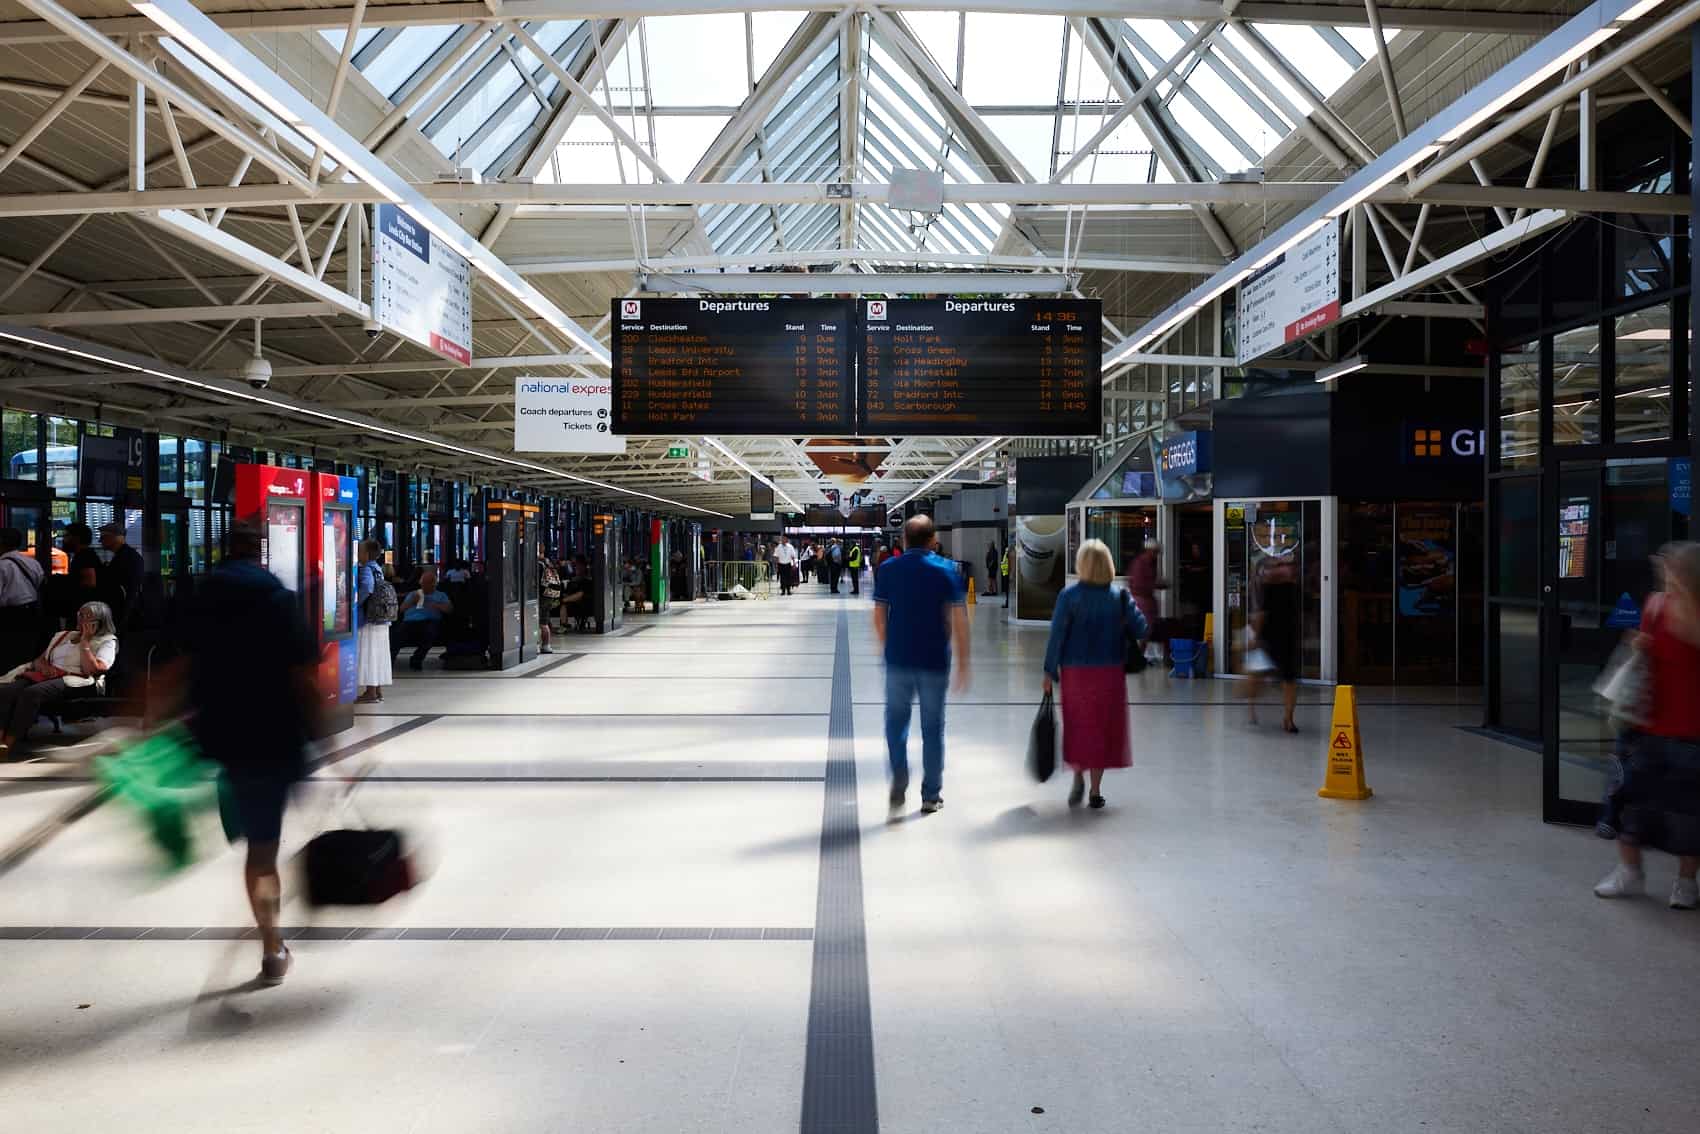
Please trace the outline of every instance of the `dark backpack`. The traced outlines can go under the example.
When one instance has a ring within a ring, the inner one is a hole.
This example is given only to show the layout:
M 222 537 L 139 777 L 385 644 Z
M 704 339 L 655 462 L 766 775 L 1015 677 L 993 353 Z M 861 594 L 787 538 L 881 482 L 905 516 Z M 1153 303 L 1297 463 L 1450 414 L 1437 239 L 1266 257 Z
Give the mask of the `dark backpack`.
M 399 611 L 399 603 L 397 594 L 392 584 L 380 574 L 376 574 L 371 591 L 362 602 L 362 619 L 369 624 L 386 624 L 395 622 Z

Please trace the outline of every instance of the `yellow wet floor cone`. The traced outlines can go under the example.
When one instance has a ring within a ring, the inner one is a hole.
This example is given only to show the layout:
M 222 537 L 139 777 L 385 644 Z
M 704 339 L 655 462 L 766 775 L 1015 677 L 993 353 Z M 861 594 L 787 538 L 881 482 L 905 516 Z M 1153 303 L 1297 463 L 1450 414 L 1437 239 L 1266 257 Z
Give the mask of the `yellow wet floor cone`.
M 967 581 L 966 602 L 968 606 L 977 605 L 976 588 L 974 577 L 970 576 Z
M 1331 723 L 1327 735 L 1327 750 L 1325 756 L 1325 783 L 1318 793 L 1321 798 L 1356 800 L 1368 799 L 1373 793 L 1365 782 L 1362 746 L 1357 714 L 1354 688 L 1348 684 L 1337 687 Z

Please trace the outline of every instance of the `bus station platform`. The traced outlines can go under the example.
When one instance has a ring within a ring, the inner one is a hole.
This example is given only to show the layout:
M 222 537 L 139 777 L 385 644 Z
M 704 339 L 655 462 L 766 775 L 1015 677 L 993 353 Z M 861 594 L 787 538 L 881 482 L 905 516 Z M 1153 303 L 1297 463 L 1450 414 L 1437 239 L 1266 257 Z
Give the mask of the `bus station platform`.
M 949 707 L 943 811 L 887 818 L 881 662 L 867 600 L 806 590 L 790 599 L 681 605 L 606 636 L 557 636 L 555 653 L 499 673 L 407 672 L 335 739 L 286 821 L 285 854 L 331 823 L 400 826 L 415 839 L 430 876 L 412 893 L 376 909 L 313 913 L 285 894 L 295 967 L 282 987 L 257 990 L 238 854 L 211 835 L 197 864 L 164 875 L 118 807 L 97 809 L 0 880 L 0 1114 L 11 1131 L 779 1131 L 1360 1132 L 1601 1131 L 1689 1134 L 1700 1126 L 1690 1058 L 1700 1031 L 1693 977 L 1700 919 L 1658 901 L 1600 902 L 1589 892 L 1613 851 L 1589 832 L 1540 822 L 1537 754 L 1468 731 L 1482 716 L 1472 692 L 1363 689 L 1358 703 L 1373 800 L 1351 803 L 1317 799 L 1331 690 L 1302 687 L 1296 737 L 1248 724 L 1238 682 L 1131 678 L 1134 767 L 1107 776 L 1103 811 L 1066 807 L 1067 771 L 1041 786 L 1025 777 L 1022 752 L 1038 698 L 1044 631 L 1011 628 L 992 598 L 973 608 L 973 682 Z M 87 791 L 79 764 L 0 784 L 0 843 Z M 1674 866 L 1652 860 L 1649 892 L 1662 897 Z M 367 776 L 349 801 L 338 785 L 357 769 Z

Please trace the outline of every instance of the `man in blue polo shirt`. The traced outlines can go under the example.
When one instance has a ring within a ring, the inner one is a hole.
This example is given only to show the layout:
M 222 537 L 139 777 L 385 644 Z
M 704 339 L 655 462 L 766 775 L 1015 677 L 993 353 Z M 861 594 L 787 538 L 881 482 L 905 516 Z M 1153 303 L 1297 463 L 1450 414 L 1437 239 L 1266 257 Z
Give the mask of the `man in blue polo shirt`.
M 936 535 L 932 518 L 923 514 L 909 518 L 904 527 L 904 554 L 891 558 L 876 571 L 874 589 L 874 626 L 883 648 L 886 669 L 885 723 L 891 772 L 890 805 L 893 818 L 904 806 L 909 776 L 907 744 L 912 702 L 919 700 L 923 743 L 922 812 L 933 813 L 942 807 L 944 709 L 953 649 L 956 657 L 956 692 L 966 691 L 969 681 L 969 634 L 963 581 L 954 564 L 935 553 Z

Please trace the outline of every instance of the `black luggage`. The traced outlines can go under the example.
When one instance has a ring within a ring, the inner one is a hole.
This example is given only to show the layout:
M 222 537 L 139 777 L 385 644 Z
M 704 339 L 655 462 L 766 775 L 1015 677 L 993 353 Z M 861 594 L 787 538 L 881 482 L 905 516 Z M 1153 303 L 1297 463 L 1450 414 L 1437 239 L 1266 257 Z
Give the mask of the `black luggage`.
M 305 878 L 308 901 L 312 906 L 343 905 L 359 906 L 380 904 L 414 886 L 415 878 L 401 832 L 392 830 L 339 829 L 324 832 L 310 841 L 304 849 Z

